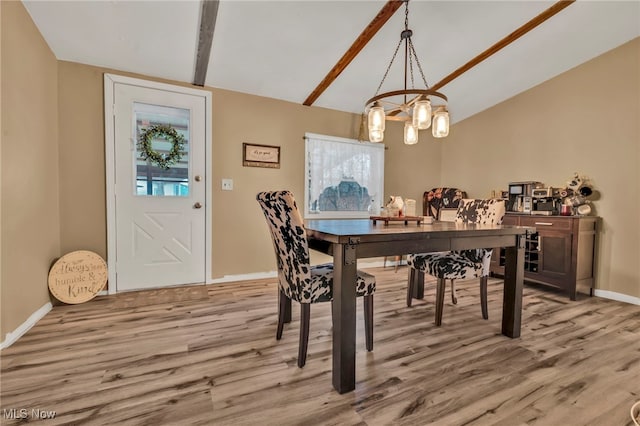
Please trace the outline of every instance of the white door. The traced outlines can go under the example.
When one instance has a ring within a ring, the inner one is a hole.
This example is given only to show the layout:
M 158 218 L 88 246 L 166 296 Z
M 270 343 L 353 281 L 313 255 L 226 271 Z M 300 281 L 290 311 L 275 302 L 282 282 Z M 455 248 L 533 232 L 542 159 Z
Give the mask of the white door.
M 112 81 L 113 111 L 113 163 L 111 168 L 113 189 L 113 229 L 109 229 L 110 241 L 116 248 L 109 247 L 110 273 L 110 290 L 113 278 L 117 291 L 162 287 L 205 282 L 207 269 L 207 190 L 207 153 L 208 97 L 185 92 L 185 88 L 171 86 L 156 88 L 123 82 Z M 141 138 L 146 132 L 150 135 L 147 154 L 160 155 L 160 160 L 145 159 Z M 171 156 L 171 148 L 178 148 L 179 135 L 183 143 L 178 155 Z M 174 164 L 162 164 L 162 158 L 175 160 Z M 148 132 L 159 126 L 166 126 L 153 134 Z M 115 263 L 110 259 L 115 253 Z M 170 135 L 175 130 L 177 137 Z

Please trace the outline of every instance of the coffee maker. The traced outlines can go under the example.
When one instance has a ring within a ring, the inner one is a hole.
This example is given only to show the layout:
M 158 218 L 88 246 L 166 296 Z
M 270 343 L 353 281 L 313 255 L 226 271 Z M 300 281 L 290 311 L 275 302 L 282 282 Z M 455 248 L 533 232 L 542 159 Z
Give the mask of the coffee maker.
M 532 208 L 531 215 L 556 215 L 559 211 L 559 205 L 561 200 L 559 196 L 558 191 L 550 187 L 545 188 L 537 188 L 532 190 Z
M 520 213 L 531 214 L 533 207 L 533 202 L 532 193 L 535 188 L 539 188 L 543 186 L 542 182 L 532 181 L 526 181 L 522 182 L 509 182 L 508 197 L 506 204 L 507 213 Z

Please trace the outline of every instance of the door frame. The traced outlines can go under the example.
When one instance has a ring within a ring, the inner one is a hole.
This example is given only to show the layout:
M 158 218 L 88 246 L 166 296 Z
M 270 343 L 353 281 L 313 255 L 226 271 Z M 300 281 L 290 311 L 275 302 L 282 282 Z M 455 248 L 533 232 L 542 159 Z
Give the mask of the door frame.
M 210 91 L 156 82 L 113 74 L 104 73 L 105 144 L 106 205 L 107 227 L 107 256 L 108 278 L 108 294 L 117 294 L 116 251 L 115 175 L 115 84 L 124 84 L 202 97 L 205 99 L 205 199 L 205 285 L 213 282 L 212 275 L 212 188 L 212 95 Z

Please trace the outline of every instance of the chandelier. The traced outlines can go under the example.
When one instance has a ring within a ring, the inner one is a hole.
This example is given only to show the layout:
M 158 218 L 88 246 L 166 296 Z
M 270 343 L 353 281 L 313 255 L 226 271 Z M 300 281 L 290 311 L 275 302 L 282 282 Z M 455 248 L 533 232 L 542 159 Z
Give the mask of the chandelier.
M 446 104 L 448 99 L 445 95 L 429 88 L 411 39 L 413 31 L 408 28 L 408 0 L 403 0 L 405 4 L 405 26 L 400 36 L 400 40 L 394 52 L 390 62 L 374 96 L 366 102 L 365 109 L 368 119 L 369 141 L 374 142 L 382 142 L 384 138 L 385 122 L 388 120 L 405 122 L 404 129 L 404 143 L 410 145 L 416 144 L 418 140 L 418 131 L 432 127 L 432 135 L 436 138 L 442 138 L 447 136 L 449 132 L 449 115 Z M 404 89 L 379 93 L 392 65 L 404 41 Z M 425 89 L 417 89 L 414 85 L 414 65 L 417 69 L 424 84 Z M 431 105 L 431 98 L 437 98 L 445 103 L 441 105 Z M 411 83 L 409 88 L 409 78 Z

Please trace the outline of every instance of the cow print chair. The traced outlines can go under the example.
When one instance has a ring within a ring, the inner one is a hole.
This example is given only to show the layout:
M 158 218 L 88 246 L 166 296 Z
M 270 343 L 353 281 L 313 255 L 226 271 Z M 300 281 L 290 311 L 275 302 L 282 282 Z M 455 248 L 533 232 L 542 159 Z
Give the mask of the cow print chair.
M 474 249 L 468 250 L 419 254 L 408 255 L 409 274 L 407 294 L 407 306 L 411 307 L 412 297 L 416 281 L 420 276 L 417 271 L 437 277 L 435 324 L 440 327 L 442 318 L 446 280 L 451 280 L 452 294 L 452 302 L 456 304 L 454 280 L 461 279 L 480 278 L 480 291 L 482 315 L 484 319 L 488 319 L 487 296 L 487 285 L 492 249 Z M 504 200 L 490 199 L 486 200 L 476 199 L 464 199 L 458 207 L 455 223 L 489 224 L 501 225 L 505 212 Z
M 298 367 L 302 368 L 305 364 L 306 360 L 309 332 L 310 304 L 332 301 L 333 279 L 333 263 L 311 266 L 307 236 L 302 218 L 292 193 L 288 191 L 259 192 L 256 198 L 262 209 L 271 234 L 277 262 L 279 290 L 278 319 L 276 338 L 281 340 L 284 323 L 290 321 L 286 313 L 291 300 L 298 302 L 301 308 L 300 323 L 300 334 L 298 360 Z M 358 269 L 356 295 L 363 296 L 366 344 L 367 351 L 373 351 L 373 296 L 376 286 L 375 277 Z

